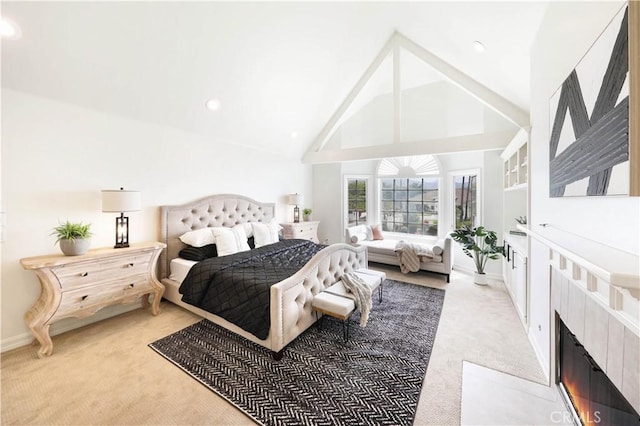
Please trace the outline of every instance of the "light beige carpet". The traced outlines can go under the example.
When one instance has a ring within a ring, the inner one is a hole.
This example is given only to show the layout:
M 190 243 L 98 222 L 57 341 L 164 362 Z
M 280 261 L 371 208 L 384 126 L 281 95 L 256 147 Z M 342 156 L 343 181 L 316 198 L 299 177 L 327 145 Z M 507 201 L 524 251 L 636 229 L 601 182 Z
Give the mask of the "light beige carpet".
M 198 317 L 168 302 L 162 302 L 161 315 L 154 317 L 144 310 L 137 310 L 53 337 L 55 354 L 45 359 L 36 358 L 37 346 L 26 346 L 1 355 L 1 424 L 210 424 L 223 425 L 252 424 L 251 420 L 229 403 L 203 386 L 150 349 L 147 344 L 198 321 Z M 450 284 L 446 284 L 441 276 L 423 272 L 403 276 L 397 268 L 377 266 L 393 279 L 447 289 L 445 302 L 415 421 L 415 425 L 438 424 L 460 424 L 462 361 L 466 360 L 534 381 L 543 382 L 543 376 L 502 282 L 493 282 L 487 287 L 475 286 L 469 276 L 454 272 Z

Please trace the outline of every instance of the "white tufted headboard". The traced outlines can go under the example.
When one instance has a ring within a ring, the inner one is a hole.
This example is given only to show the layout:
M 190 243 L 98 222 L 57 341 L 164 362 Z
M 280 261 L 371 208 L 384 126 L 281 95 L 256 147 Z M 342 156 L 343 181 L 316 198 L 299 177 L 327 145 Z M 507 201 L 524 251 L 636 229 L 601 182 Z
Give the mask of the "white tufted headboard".
M 170 263 L 186 245 L 180 241 L 179 237 L 186 232 L 206 227 L 220 226 L 229 227 L 242 223 L 251 222 L 270 222 L 275 216 L 275 203 L 262 203 L 241 195 L 231 194 L 220 194 L 206 197 L 182 205 L 166 206 L 161 207 L 160 231 L 161 241 L 167 244 L 167 249 L 161 254 L 159 264 L 159 279 L 168 277 Z

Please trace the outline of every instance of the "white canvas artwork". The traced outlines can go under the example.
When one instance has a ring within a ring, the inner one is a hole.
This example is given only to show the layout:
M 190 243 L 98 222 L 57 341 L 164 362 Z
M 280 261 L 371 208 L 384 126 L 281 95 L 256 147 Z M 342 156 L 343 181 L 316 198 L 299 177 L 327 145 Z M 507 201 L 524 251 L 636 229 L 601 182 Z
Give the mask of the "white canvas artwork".
M 550 118 L 551 122 L 549 180 L 551 197 L 580 196 L 626 195 L 629 191 L 629 79 L 628 42 L 628 8 L 626 4 L 608 26 L 550 100 Z

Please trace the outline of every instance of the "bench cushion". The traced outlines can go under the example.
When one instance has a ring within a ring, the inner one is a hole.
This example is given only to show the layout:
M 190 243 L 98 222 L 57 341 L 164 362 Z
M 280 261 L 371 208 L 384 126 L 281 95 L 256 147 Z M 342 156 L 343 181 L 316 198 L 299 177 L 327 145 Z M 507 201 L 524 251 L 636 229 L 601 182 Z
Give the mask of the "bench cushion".
M 315 310 L 343 320 L 348 319 L 355 309 L 355 302 L 349 298 L 329 293 L 325 291 L 318 294 L 313 298 L 312 307 Z
M 373 270 L 359 270 L 354 272 L 369 285 L 371 289 L 372 293 L 379 287 L 386 277 L 386 275 L 384 272 L 372 271 Z M 329 287 L 324 291 L 332 294 L 353 299 L 355 298 L 353 294 L 346 288 L 341 280 Z

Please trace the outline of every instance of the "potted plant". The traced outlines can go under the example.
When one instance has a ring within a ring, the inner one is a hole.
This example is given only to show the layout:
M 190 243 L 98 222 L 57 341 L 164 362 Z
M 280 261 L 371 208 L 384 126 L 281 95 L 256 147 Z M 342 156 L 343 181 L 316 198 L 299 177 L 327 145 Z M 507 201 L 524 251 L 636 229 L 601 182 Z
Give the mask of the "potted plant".
M 306 209 L 303 209 L 303 217 L 304 221 L 309 221 L 311 217 L 312 209 L 308 208 L 304 208 Z
M 61 224 L 53 229 L 52 235 L 56 236 L 57 238 L 54 244 L 59 243 L 61 249 L 64 254 L 68 256 L 82 255 L 88 251 L 90 244 L 90 237 L 92 234 L 90 231 L 90 224 L 83 224 L 82 222 L 74 223 L 67 220 L 66 222 Z
M 476 271 L 474 277 L 474 282 L 479 285 L 487 285 L 488 283 L 485 272 L 485 265 L 489 259 L 498 259 L 500 255 L 504 255 L 504 246 L 497 245 L 497 236 L 495 232 L 488 230 L 482 226 L 472 228 L 466 224 L 465 226 L 457 229 L 450 234 L 453 240 L 461 244 L 465 254 L 473 259 L 476 267 Z

